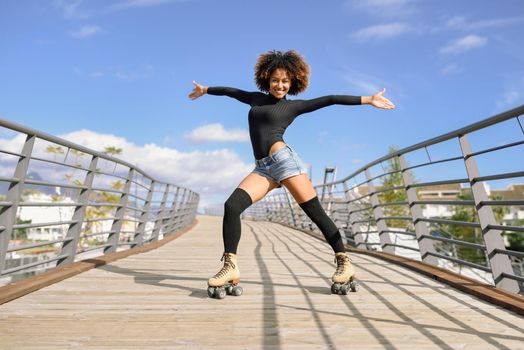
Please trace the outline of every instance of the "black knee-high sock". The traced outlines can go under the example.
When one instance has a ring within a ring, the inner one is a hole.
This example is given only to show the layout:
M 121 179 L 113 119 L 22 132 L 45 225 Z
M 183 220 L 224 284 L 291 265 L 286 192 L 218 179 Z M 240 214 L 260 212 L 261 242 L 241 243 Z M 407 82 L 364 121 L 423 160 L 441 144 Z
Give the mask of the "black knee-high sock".
M 241 225 L 240 214 L 252 204 L 251 198 L 247 192 L 240 188 L 236 188 L 234 191 L 224 204 L 223 232 L 224 252 L 236 254 L 237 249 L 241 234 Z
M 345 252 L 345 250 L 341 235 L 337 227 L 331 219 L 327 215 L 320 203 L 318 197 L 314 197 L 306 202 L 299 204 L 300 206 L 311 220 L 316 224 L 323 234 L 327 241 L 336 253 L 341 252 Z

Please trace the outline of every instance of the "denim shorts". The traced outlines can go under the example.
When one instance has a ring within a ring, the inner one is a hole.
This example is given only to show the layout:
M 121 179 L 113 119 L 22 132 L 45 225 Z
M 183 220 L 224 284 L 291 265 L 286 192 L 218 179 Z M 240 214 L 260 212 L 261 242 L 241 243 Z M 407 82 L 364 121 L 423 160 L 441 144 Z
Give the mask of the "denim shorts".
M 307 173 L 307 168 L 299 156 L 290 146 L 286 145 L 274 153 L 261 159 L 255 160 L 255 167 L 253 172 L 265 177 L 279 184 L 281 188 L 281 181 L 282 181 L 290 177 L 305 173 Z

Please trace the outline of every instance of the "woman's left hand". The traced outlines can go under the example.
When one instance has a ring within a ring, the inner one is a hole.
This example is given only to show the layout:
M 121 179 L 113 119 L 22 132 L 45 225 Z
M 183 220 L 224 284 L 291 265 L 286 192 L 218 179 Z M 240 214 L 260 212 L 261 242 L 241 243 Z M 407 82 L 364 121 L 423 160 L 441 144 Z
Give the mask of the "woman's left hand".
M 382 96 L 385 92 L 385 88 L 384 88 L 379 92 L 377 93 L 372 96 L 369 103 L 375 107 L 385 109 L 394 109 L 395 105 L 388 99 Z

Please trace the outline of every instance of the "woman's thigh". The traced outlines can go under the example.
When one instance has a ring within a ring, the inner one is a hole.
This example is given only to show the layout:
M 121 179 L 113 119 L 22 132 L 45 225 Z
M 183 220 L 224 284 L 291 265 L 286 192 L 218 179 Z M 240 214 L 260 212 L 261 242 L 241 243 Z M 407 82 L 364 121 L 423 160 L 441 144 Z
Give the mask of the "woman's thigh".
M 317 196 L 317 194 L 307 174 L 302 174 L 290 177 L 280 182 L 289 190 L 292 195 L 298 204 L 303 203 Z
M 277 183 L 261 175 L 254 173 L 250 173 L 247 177 L 242 180 L 238 187 L 243 189 L 249 194 L 251 198 L 253 203 L 257 202 L 265 196 L 269 192 L 279 186 Z

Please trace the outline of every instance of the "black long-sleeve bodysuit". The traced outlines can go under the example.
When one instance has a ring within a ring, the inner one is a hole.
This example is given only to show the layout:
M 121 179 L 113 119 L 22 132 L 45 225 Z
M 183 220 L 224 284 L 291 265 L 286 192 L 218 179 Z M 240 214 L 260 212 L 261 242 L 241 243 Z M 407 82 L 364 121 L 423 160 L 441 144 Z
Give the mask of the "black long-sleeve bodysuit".
M 251 106 L 248 117 L 249 125 L 249 131 L 255 159 L 260 159 L 267 156 L 271 146 L 278 141 L 283 141 L 283 135 L 286 129 L 294 120 L 298 116 L 305 113 L 311 112 L 320 108 L 336 104 L 347 105 L 357 105 L 361 104 L 361 96 L 339 95 L 330 95 L 308 100 L 295 100 L 279 99 L 270 94 L 266 94 L 259 92 L 248 92 L 234 88 L 228 87 L 209 87 L 207 93 L 213 95 L 225 95 L 236 99 Z

